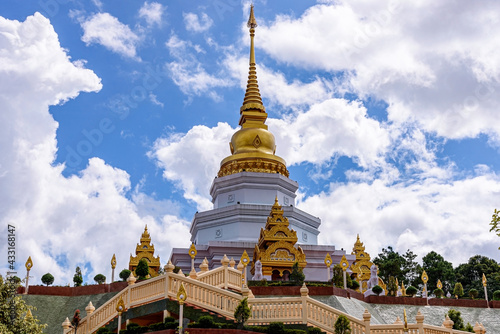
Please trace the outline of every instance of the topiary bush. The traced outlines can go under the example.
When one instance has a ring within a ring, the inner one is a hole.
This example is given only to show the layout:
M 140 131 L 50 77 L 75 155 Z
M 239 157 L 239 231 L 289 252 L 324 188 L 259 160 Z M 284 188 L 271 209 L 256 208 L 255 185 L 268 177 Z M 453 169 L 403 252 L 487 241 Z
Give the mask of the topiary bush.
M 339 315 L 339 316 L 336 321 L 334 327 L 335 331 L 335 334 L 350 334 L 351 332 L 350 322 L 348 318 L 347 317 L 343 315 Z
M 470 289 L 468 295 L 469 293 L 469 296 L 473 299 L 477 298 L 478 294 L 478 290 L 477 290 L 473 288 L 474 289 Z
M 377 296 L 381 293 L 383 292 L 383 288 L 378 285 L 375 285 L 372 289 L 372 290 Z
M 244 299 L 240 301 L 234 312 L 234 317 L 240 328 L 244 327 L 243 326 L 250 317 L 251 313 L 251 309 L 248 305 L 248 300 L 249 299 L 245 298 Z
M 97 330 L 96 334 L 112 334 L 113 332 L 107 328 L 106 327 L 102 327 Z
M 269 324 L 267 333 L 270 334 L 285 334 L 284 324 L 281 322 L 273 322 Z
M 294 283 L 296 285 L 301 285 L 303 284 L 305 279 L 305 275 L 303 272 L 302 268 L 299 267 L 299 263 L 297 262 L 295 262 L 292 267 L 292 271 L 289 277 L 290 281 Z
M 310 328 L 308 331 L 308 334 L 323 334 L 323 332 L 320 328 L 316 327 L 312 327 L 314 328 Z
M 41 278 L 42 283 L 46 284 L 46 286 L 47 286 L 51 285 L 54 281 L 54 276 L 49 273 L 45 273 Z
M 417 294 L 418 290 L 417 288 L 413 286 L 409 286 L 406 290 L 406 294 L 411 297 L 415 296 Z
M 131 271 L 127 269 L 124 269 L 120 272 L 119 277 L 123 280 L 121 281 L 126 281 L 127 279 L 130 275 Z
M 217 328 L 216 324 L 215 324 L 214 320 L 211 316 L 207 315 L 208 316 L 204 316 L 200 317 L 197 323 L 199 324 L 198 328 Z
M 461 312 L 453 309 L 450 309 L 447 314 L 450 319 L 454 322 L 453 327 L 453 329 L 462 330 L 464 330 L 464 323 L 462 318 L 461 317 Z
M 443 294 L 444 296 L 444 291 L 442 289 L 438 288 L 437 287 L 434 291 L 435 296 L 438 298 L 442 298 Z
M 493 292 L 493 300 L 495 300 L 500 301 L 500 290 L 497 290 Z
M 358 282 L 354 280 L 353 281 L 352 279 L 350 288 L 353 290 L 357 290 L 360 286 L 359 282 Z
M 101 284 L 105 283 L 106 279 L 106 277 L 105 276 L 101 274 L 97 274 L 94 278 L 94 280 L 97 284 Z
M 149 274 L 149 267 L 148 263 L 145 259 L 141 259 L 138 264 L 135 270 L 136 275 L 140 278 L 138 279 L 146 279 L 146 278 Z
M 464 293 L 462 284 L 460 283 L 456 283 L 453 291 L 453 295 L 457 297 L 458 298 L 462 297 Z

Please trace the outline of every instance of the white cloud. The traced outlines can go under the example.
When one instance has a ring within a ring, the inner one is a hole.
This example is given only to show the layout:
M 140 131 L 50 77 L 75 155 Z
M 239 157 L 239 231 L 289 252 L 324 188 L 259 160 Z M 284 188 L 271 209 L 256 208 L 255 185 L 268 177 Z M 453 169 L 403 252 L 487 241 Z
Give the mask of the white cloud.
M 141 39 L 130 29 L 130 28 L 108 13 L 98 13 L 80 22 L 83 30 L 84 30 L 84 34 L 82 37 L 82 41 L 89 45 L 93 43 L 101 44 L 108 49 L 123 56 L 137 60 L 141 60 L 136 54 L 136 48 Z
M 209 74 L 198 60 L 193 52 L 193 50 L 197 53 L 203 53 L 200 47 L 189 42 L 179 39 L 174 33 L 167 42 L 166 45 L 169 50 L 171 55 L 175 60 L 166 65 L 171 74 L 172 79 L 176 85 L 180 88 L 183 93 L 187 95 L 207 95 L 215 101 L 221 100 L 221 98 L 214 89 L 218 87 L 227 87 L 233 85 L 232 81 L 222 77 L 219 72 L 217 75 Z
M 208 198 L 210 183 L 217 174 L 220 161 L 226 156 L 230 155 L 229 144 L 230 139 L 235 130 L 226 123 L 218 123 L 217 127 L 211 128 L 199 125 L 194 127 L 185 134 L 173 133 L 164 138 L 161 138 L 156 141 L 149 155 L 151 158 L 155 159 L 159 167 L 163 169 L 163 177 L 173 182 L 184 192 L 184 197 L 196 203 L 199 210 L 207 210 L 212 208 L 211 200 Z
M 193 13 L 183 13 L 184 21 L 186 28 L 186 30 L 196 32 L 203 32 L 207 30 L 212 26 L 213 22 L 213 21 L 206 13 L 202 13 L 199 18 L 198 14 Z
M 389 103 L 389 119 L 399 123 L 414 119 L 427 132 L 434 132 L 441 136 L 452 138 L 474 137 L 485 132 L 497 145 L 500 131 L 500 120 L 496 115 L 496 107 L 500 102 L 500 61 L 496 54 L 500 46 L 500 37 L 490 32 L 500 29 L 500 23 L 494 14 L 500 10 L 500 3 L 492 0 L 482 2 L 480 6 L 469 4 L 457 7 L 455 1 L 424 1 L 418 3 L 386 0 L 369 5 L 364 1 L 354 1 L 337 1 L 333 4 L 322 4 L 311 7 L 298 18 L 280 14 L 270 26 L 260 26 L 258 33 L 267 37 L 259 41 L 259 46 L 279 61 L 303 68 L 313 68 L 329 71 L 345 71 L 349 74 L 344 81 L 345 87 L 363 97 L 374 96 Z
M 164 107 L 164 103 L 163 103 L 159 101 L 158 101 L 157 97 L 154 93 L 150 92 L 149 94 L 149 98 L 151 102 L 155 105 L 161 106 L 162 108 Z
M 153 2 L 151 3 L 145 2 L 139 11 L 139 17 L 144 18 L 149 26 L 156 25 L 160 26 L 162 22 L 162 16 L 165 9 L 162 4 L 161 4 L 157 2 Z
M 2 79 L 0 83 L 0 152 L 0 225 L 4 235 L 9 224 L 14 225 L 16 232 L 16 262 L 19 276 L 25 275 L 21 269 L 26 259 L 31 256 L 34 262 L 32 283 L 39 283 L 42 275 L 48 272 L 53 274 L 57 284 L 71 283 L 75 267 L 80 265 L 90 282 L 98 272 L 110 277 L 109 261 L 115 252 L 120 270 L 128 265 L 128 254 L 134 250 L 146 223 L 150 229 L 157 251 L 165 262 L 173 245 L 179 245 L 179 240 L 187 240 L 188 222 L 170 217 L 164 212 L 153 209 L 157 207 L 152 198 L 146 198 L 136 191 L 133 196 L 137 204 L 126 197 L 131 187 L 129 176 L 126 172 L 106 164 L 103 160 L 96 158 L 90 159 L 87 167 L 78 175 L 67 177 L 61 175 L 65 166 L 54 164 L 57 148 L 56 132 L 58 125 L 49 112 L 49 106 L 77 97 L 80 91 L 95 92 L 101 89 L 100 79 L 90 70 L 83 67 L 84 61 L 71 62 L 65 50 L 59 44 L 58 37 L 48 19 L 37 13 L 27 18 L 25 22 L 12 21 L 0 17 L 0 75 Z M 164 236 L 170 223 L 173 227 L 172 235 Z M 6 245 L 2 242 L 0 249 L 6 255 Z M 176 208 L 171 202 L 170 208 Z M 7 269 L 2 265 L 2 272 Z

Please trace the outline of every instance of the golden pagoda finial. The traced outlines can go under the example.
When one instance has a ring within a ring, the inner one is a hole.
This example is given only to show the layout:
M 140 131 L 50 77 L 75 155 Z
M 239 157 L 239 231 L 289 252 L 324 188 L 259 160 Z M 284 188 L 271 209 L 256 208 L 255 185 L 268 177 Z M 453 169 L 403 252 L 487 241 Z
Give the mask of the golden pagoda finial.
M 257 127 L 261 127 L 267 129 L 267 127 L 264 123 L 267 117 L 265 113 L 265 108 L 262 102 L 258 85 L 256 72 L 255 49 L 254 44 L 255 28 L 258 26 L 254 15 L 253 4 L 250 10 L 250 16 L 247 25 L 250 32 L 250 58 L 249 65 L 250 65 L 246 91 L 242 107 L 240 109 L 241 116 L 240 121 L 240 125 L 244 127 L 244 124 L 248 121 L 254 127 L 259 123 Z M 256 115 L 251 115 L 255 113 L 259 113 Z M 246 114 L 245 111 L 249 111 Z

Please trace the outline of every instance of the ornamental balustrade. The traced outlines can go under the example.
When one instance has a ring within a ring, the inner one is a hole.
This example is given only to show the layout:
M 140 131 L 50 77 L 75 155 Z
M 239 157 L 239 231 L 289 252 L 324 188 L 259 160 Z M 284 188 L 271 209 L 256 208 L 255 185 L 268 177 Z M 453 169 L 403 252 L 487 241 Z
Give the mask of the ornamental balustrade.
M 185 287 L 187 297 L 186 303 L 218 314 L 227 318 L 234 319 L 234 311 L 242 299 L 246 297 L 251 308 L 251 316 L 248 321 L 248 325 L 264 325 L 273 322 L 304 324 L 317 327 L 328 333 L 333 333 L 334 325 L 339 316 L 343 315 L 349 319 L 352 334 L 449 334 L 468 333 L 452 329 L 449 318 L 445 319 L 442 327 L 424 324 L 424 316 L 418 312 L 415 323 L 405 325 L 400 320 L 393 324 L 370 324 L 371 315 L 366 309 L 363 315 L 363 319 L 356 318 L 310 297 L 305 283 L 300 290 L 302 296 L 292 297 L 277 297 L 255 298 L 250 290 L 246 286 L 242 287 L 242 272 L 227 265 L 230 261 L 225 257 L 222 262 L 222 266 L 211 271 L 205 270 L 188 277 L 181 273 L 172 273 L 173 266 L 169 263 L 165 274 L 137 283 L 133 279 L 129 281 L 129 286 L 114 296 L 95 311 L 89 308 L 87 315 L 80 321 L 76 334 L 89 334 L 93 333 L 116 318 L 118 301 L 122 299 L 125 304 L 125 310 L 168 298 L 175 300 L 181 284 Z M 69 322 L 65 321 L 63 325 L 63 334 L 74 334 L 74 329 L 68 328 Z M 477 324 L 474 328 L 476 334 L 486 334 L 484 326 Z

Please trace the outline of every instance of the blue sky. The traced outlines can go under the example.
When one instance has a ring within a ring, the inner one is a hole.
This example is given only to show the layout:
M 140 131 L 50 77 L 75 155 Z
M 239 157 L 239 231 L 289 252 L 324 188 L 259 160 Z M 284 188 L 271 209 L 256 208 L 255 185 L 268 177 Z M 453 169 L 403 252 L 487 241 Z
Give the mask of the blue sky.
M 110 276 L 109 261 L 116 252 L 119 269 L 125 268 L 146 223 L 162 261 L 166 263 L 172 247 L 189 246 L 189 224 L 194 213 L 212 208 L 208 190 L 222 159 L 230 154 L 228 140 L 237 127 L 248 70 L 248 1 L 220 0 L 201 2 L 171 1 L 73 1 L 61 0 L 19 1 L 7 0 L 0 5 L 0 153 L 0 219 L 5 236 L 8 223 L 16 226 L 16 251 L 18 272 L 30 254 L 34 262 L 33 274 L 36 283 L 45 272 L 52 272 L 58 284 L 70 283 L 76 265 L 82 266 L 89 283 L 97 272 Z M 408 3 L 404 1 L 355 1 L 255 1 L 257 76 L 269 117 L 267 122 L 277 141 L 277 154 L 287 161 L 291 178 L 300 183 L 298 207 L 322 219 L 320 242 L 351 250 L 358 233 L 373 257 L 389 244 L 402 253 L 410 248 L 421 257 L 433 249 L 456 265 L 479 253 L 499 260 L 498 238 L 487 230 L 493 209 L 500 206 L 500 121 L 498 116 L 500 72 L 499 47 L 500 3 L 483 0 L 480 5 L 452 1 Z

